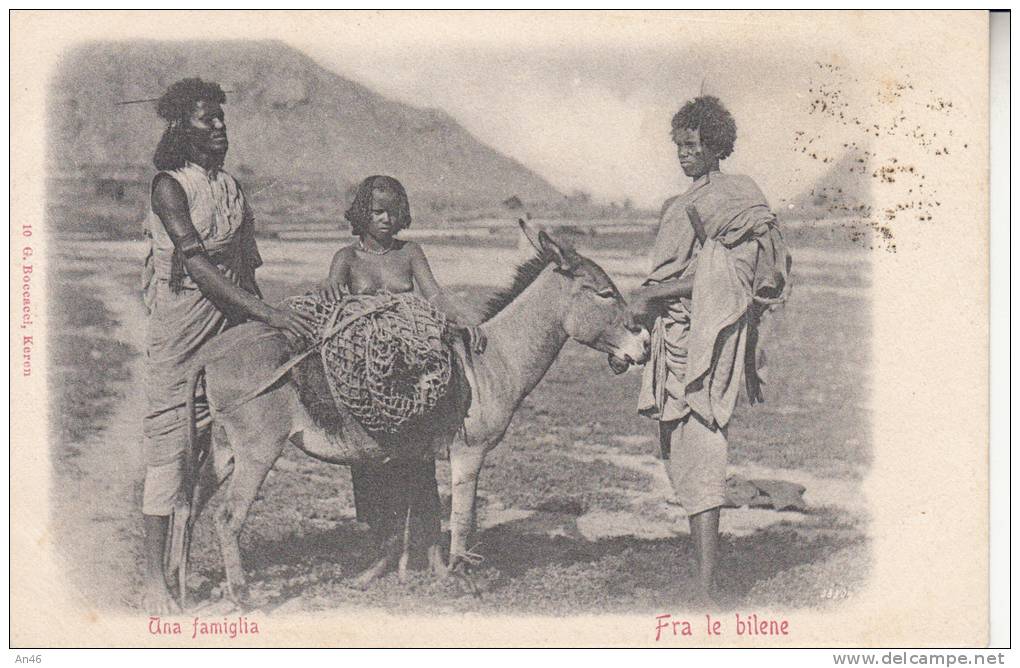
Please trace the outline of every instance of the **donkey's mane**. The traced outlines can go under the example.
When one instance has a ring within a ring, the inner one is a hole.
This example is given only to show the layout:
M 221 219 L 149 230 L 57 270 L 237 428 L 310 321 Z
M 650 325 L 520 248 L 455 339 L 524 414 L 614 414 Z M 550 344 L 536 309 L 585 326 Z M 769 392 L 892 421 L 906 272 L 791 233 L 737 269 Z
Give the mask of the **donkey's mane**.
M 482 321 L 488 321 L 516 299 L 525 289 L 531 285 L 550 261 L 551 259 L 538 254 L 520 264 L 516 267 L 512 283 L 507 287 L 500 290 L 487 301 L 483 313 Z

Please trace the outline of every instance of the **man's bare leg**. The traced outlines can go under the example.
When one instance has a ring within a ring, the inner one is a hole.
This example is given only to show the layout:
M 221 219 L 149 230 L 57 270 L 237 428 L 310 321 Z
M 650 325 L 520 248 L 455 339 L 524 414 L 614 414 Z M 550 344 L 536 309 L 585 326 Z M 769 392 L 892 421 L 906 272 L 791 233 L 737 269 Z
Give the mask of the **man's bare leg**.
M 692 489 L 706 495 L 689 501 L 701 508 L 722 501 L 727 451 L 725 429 L 711 428 L 693 414 L 681 422 L 660 422 L 660 446 L 666 470 L 678 498 L 689 496 Z M 699 596 L 706 604 L 713 605 L 718 593 L 715 580 L 718 561 L 720 505 L 689 515 L 689 522 L 696 567 L 695 580 Z
M 719 526 L 720 508 L 716 507 L 690 516 L 689 521 L 697 568 L 697 583 L 700 594 L 705 597 L 708 602 L 714 602 L 717 594 L 715 582 L 715 574 L 718 561 Z
M 164 557 L 170 516 L 143 515 L 144 533 L 144 542 L 143 546 L 145 565 L 145 576 L 143 600 L 142 604 L 146 613 L 161 615 L 179 613 L 180 609 L 167 588 L 164 566 Z

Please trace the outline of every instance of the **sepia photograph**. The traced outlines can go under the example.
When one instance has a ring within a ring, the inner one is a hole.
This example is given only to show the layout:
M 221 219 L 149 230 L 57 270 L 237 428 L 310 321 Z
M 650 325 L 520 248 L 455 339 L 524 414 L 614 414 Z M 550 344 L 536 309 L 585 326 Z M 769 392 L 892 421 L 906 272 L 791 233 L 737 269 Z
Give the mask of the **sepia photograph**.
M 834 12 L 13 12 L 12 73 L 12 156 L 12 466 L 28 471 L 12 488 L 12 644 L 83 647 L 414 646 L 984 646 L 988 641 L 988 300 L 988 18 L 986 13 Z M 52 610 L 69 610 L 66 629 L 44 630 Z M 417 620 L 407 634 L 383 631 L 400 618 Z M 343 630 L 301 620 L 349 619 Z

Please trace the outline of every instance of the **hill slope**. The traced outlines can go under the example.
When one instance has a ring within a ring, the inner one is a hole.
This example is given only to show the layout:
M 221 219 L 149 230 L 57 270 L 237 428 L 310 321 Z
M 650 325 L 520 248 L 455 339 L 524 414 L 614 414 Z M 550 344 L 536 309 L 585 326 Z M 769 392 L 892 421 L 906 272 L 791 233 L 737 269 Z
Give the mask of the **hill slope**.
M 279 42 L 253 41 L 219 42 L 137 42 L 93 42 L 68 53 L 51 84 L 48 155 L 55 171 L 63 175 L 116 173 L 151 174 L 151 156 L 164 126 L 155 113 L 155 103 L 115 105 L 119 101 L 158 97 L 170 83 L 189 75 L 217 81 L 228 91 L 226 110 L 231 146 L 227 167 L 250 181 L 319 181 L 347 190 L 370 173 L 389 173 L 404 182 L 416 202 L 495 204 L 515 194 L 527 202 L 557 201 L 563 198 L 552 186 L 524 166 L 478 141 L 450 117 L 439 110 L 419 109 L 384 98 L 365 87 L 325 69 L 300 52 Z

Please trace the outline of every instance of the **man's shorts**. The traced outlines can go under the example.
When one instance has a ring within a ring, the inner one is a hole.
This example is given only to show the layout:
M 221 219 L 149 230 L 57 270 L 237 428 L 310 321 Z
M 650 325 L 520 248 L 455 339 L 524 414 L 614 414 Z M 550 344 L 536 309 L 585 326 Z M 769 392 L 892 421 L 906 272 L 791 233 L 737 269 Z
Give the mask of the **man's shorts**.
M 148 515 L 169 515 L 174 507 L 183 478 L 184 457 L 188 449 L 188 416 L 186 406 L 180 405 L 145 416 L 143 420 L 143 443 L 146 465 L 142 506 L 142 513 Z M 196 402 L 196 420 L 200 442 L 208 437 L 211 420 L 207 405 L 203 402 Z
M 677 421 L 660 423 L 661 453 L 677 499 L 689 516 L 722 506 L 725 500 L 725 485 L 728 456 L 728 446 L 725 429 L 708 426 L 690 412 L 685 418 Z
M 142 510 L 147 515 L 168 515 L 172 511 L 182 479 L 184 456 L 188 448 L 188 417 L 186 403 L 190 365 L 196 354 L 205 343 L 224 329 L 227 318 L 197 289 L 183 289 L 175 294 L 162 279 L 150 285 L 147 293 L 151 309 L 147 324 L 144 388 L 147 402 L 147 412 L 143 420 L 143 447 L 146 465 Z M 201 383 L 195 405 L 200 437 L 206 437 L 211 422 Z

